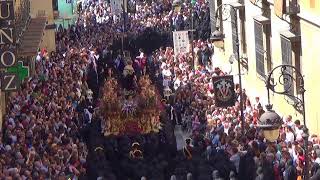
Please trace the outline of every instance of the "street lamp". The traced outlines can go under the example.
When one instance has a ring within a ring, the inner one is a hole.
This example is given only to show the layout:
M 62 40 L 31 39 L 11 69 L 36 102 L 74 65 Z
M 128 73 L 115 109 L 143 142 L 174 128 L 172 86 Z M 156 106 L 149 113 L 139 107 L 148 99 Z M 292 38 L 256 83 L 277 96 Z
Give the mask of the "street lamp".
M 299 69 L 291 65 L 279 65 L 271 70 L 266 80 L 266 85 L 268 93 L 268 104 L 270 104 L 270 95 L 269 90 L 277 94 L 284 95 L 289 97 L 294 100 L 296 107 L 301 108 L 303 119 L 304 125 L 303 132 L 302 136 L 304 140 L 305 160 L 303 176 L 303 179 L 309 179 L 309 167 L 308 146 L 308 142 L 309 134 L 308 129 L 306 124 L 305 111 L 305 95 L 304 82 L 304 78 Z M 293 87 L 296 82 L 298 84 L 297 89 L 298 96 L 294 96 L 294 91 Z M 275 79 L 273 77 L 276 72 L 280 73 L 279 74 L 279 78 L 277 78 L 278 82 L 274 82 Z M 265 118 L 264 114 L 259 118 Z M 295 73 L 296 77 L 293 77 Z
M 215 47 L 220 48 L 220 49 L 224 47 L 224 41 L 225 35 L 220 31 L 216 29 L 213 33 L 210 39 L 213 43 Z
M 282 120 L 280 116 L 273 110 L 272 111 L 272 106 L 271 104 L 267 104 L 266 107 L 267 111 L 261 115 L 261 116 L 258 121 L 258 126 L 263 132 L 264 137 L 269 141 L 271 142 L 275 142 L 278 139 L 279 135 L 279 131 L 282 124 Z
M 229 4 L 222 4 L 217 8 L 215 16 L 216 22 L 219 22 L 219 13 L 221 9 L 221 13 L 221 20 L 225 21 L 226 20 L 231 16 L 233 15 L 235 20 L 230 22 L 234 24 L 236 35 L 235 41 L 236 45 L 236 54 L 235 55 L 237 59 L 238 63 L 238 69 L 239 83 L 240 93 L 239 91 L 240 97 L 240 117 L 242 126 L 242 133 L 244 136 L 245 132 L 245 122 L 243 110 L 243 99 L 242 88 L 241 69 L 241 62 L 239 54 L 240 54 L 239 45 L 238 29 L 237 16 L 237 10 L 233 5 Z M 212 34 L 210 39 L 217 48 L 223 48 L 224 46 L 224 41 L 225 35 L 219 30 L 218 26 L 215 31 Z M 226 12 L 224 11 L 228 8 L 225 7 L 230 7 L 230 11 L 228 16 L 224 18 L 225 17 L 222 17 Z M 232 10 L 235 13 L 231 13 Z
M 194 31 L 195 31 L 194 28 L 194 13 L 193 8 L 196 3 L 196 0 L 191 0 L 190 14 L 191 16 L 191 45 L 192 61 L 192 66 L 194 70 L 195 67 L 194 66 L 195 62 L 193 61 L 195 61 L 194 56 Z

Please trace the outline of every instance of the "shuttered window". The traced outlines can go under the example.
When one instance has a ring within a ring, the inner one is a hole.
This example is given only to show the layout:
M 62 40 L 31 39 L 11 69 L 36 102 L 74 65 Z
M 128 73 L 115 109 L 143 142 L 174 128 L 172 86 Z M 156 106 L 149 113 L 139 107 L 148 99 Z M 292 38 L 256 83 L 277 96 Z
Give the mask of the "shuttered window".
M 282 64 L 287 65 L 293 65 L 292 60 L 292 44 L 290 40 L 282 36 L 281 37 L 281 42 L 282 60 Z M 295 84 L 293 78 L 294 77 L 293 75 L 292 68 L 286 68 L 285 71 L 283 78 L 284 91 L 285 89 L 289 95 L 294 95 L 294 86 Z
M 53 11 L 58 11 L 58 0 L 53 0 L 52 3 Z
M 237 29 L 237 11 L 233 9 L 231 9 L 231 23 L 232 35 L 232 39 L 233 53 L 235 57 L 235 59 L 238 59 L 237 48 L 237 32 L 238 34 Z
M 212 33 L 216 30 L 216 26 L 215 13 L 215 1 L 213 0 L 209 0 L 209 4 L 210 18 L 210 22 L 211 34 L 214 34 Z
M 266 77 L 265 73 L 264 58 L 264 54 L 265 52 L 263 42 L 263 25 L 260 23 L 256 21 L 254 23 L 255 42 L 255 46 L 256 62 L 256 70 L 258 74 L 265 78 Z

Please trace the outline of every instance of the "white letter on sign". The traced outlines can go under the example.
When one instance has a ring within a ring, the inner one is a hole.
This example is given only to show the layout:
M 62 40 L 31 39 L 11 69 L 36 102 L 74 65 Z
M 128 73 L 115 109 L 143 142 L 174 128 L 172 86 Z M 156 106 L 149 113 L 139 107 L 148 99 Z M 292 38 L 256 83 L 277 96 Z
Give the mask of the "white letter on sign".
M 16 58 L 14 53 L 10 51 L 4 51 L 1 55 L 1 64 L 5 67 L 10 67 L 14 65 L 16 61 Z M 11 56 L 9 60 L 9 58 L 7 59 L 5 59 L 6 54 L 8 54 L 7 57 L 10 56 Z
M 0 10 L 0 19 L 4 20 L 10 17 L 11 12 L 10 11 L 10 3 L 8 2 L 1 2 L 0 5 L 1 5 Z M 6 6 L 6 10 L 3 12 L 2 10 L 2 6 Z M 4 14 L 6 15 L 3 15 Z
M 13 43 L 13 28 L 6 28 L 4 29 L 0 29 L 0 37 L 1 39 L 0 44 Z
M 4 78 L 5 82 L 8 78 L 10 80 L 6 81 L 8 82 L 5 86 L 4 91 L 8 91 L 15 90 L 17 89 L 16 85 L 13 83 L 15 78 L 15 75 L 5 75 Z

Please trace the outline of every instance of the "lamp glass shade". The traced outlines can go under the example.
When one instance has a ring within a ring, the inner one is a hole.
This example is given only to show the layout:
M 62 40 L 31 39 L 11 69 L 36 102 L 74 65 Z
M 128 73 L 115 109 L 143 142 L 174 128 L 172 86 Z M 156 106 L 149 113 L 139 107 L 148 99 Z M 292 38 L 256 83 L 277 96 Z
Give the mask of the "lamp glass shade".
M 215 47 L 219 48 L 223 48 L 224 46 L 224 41 L 222 40 L 217 40 L 219 41 L 214 41 L 213 43 Z
M 279 127 L 278 129 L 270 130 L 263 130 L 264 137 L 269 141 L 271 142 L 275 142 L 278 138 L 280 133 L 279 132 Z

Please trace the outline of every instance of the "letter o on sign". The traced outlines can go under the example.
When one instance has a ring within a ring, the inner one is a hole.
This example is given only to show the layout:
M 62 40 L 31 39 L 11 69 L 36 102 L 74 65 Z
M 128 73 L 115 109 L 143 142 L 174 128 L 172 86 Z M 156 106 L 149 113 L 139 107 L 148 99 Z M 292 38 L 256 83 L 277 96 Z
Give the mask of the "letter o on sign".
M 1 66 L 6 68 L 15 65 L 16 61 L 16 58 L 14 53 L 8 50 L 1 53 Z

